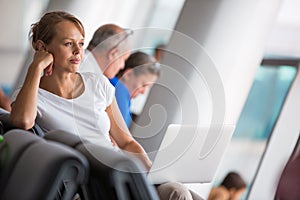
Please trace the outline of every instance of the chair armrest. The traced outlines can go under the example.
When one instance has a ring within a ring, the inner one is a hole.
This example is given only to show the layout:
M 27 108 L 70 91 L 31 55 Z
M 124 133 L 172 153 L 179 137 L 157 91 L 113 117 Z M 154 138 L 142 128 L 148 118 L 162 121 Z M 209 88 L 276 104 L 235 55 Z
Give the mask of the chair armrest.
M 68 145 L 74 148 L 83 154 L 88 160 L 90 167 L 90 176 L 89 181 L 86 187 L 90 199 L 139 199 L 148 200 L 159 199 L 155 189 L 146 178 L 144 167 L 138 159 L 120 151 L 116 151 L 110 148 L 90 143 L 76 135 L 62 131 L 53 131 L 45 134 L 45 139 L 60 142 L 66 145 Z
M 12 124 L 9 118 L 10 114 L 8 111 L 1 109 L 0 110 L 0 123 L 1 121 L 0 128 L 0 134 L 2 134 L 2 135 L 10 130 L 15 129 L 19 129 L 19 128 Z M 41 137 L 44 137 L 44 133 L 42 129 L 35 123 L 33 127 L 27 130 Z
M 69 147 L 56 142 L 46 141 L 44 139 L 30 133 L 30 132 L 18 129 L 14 129 L 4 134 L 4 141 L 0 144 L 1 163 L 1 173 L 9 172 L 9 174 L 4 181 L 2 176 L 0 176 L 1 183 L 4 183 L 2 190 L 0 193 L 0 199 L 22 199 L 26 200 L 53 199 L 71 199 L 77 191 L 79 185 L 86 184 L 88 176 L 88 162 L 84 156 L 77 151 Z

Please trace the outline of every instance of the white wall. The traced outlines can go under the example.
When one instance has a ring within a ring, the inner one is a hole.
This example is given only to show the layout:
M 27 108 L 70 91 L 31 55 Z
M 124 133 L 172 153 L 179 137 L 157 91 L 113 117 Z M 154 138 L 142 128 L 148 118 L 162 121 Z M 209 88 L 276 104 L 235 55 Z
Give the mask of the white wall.
M 276 24 L 273 29 L 266 42 L 266 54 L 274 55 L 300 57 L 300 39 L 299 35 L 300 29 L 300 14 L 299 10 L 300 4 L 299 6 L 300 0 L 283 0 L 283 2 L 277 19 Z
M 18 75 L 20 67 L 25 58 L 25 54 L 26 50 L 30 44 L 28 38 L 28 34 L 30 29 L 30 25 L 39 17 L 40 13 L 44 8 L 47 4 L 47 0 L 19 0 L 15 1 L 5 0 L 0 0 L 0 25 L 1 29 L 0 46 L 0 58 L 1 62 L 0 69 L 0 85 L 13 85 Z

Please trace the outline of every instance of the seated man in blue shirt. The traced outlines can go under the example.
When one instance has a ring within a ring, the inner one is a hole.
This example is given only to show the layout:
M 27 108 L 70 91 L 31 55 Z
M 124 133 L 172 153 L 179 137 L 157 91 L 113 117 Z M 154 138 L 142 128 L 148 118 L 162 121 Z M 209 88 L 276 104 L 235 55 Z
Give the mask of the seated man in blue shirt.
M 156 62 L 155 58 L 150 55 L 142 52 L 135 52 L 126 60 L 124 69 L 119 72 L 116 77 L 109 80 L 114 85 L 116 90 L 115 94 L 118 105 L 124 119 L 128 127 L 130 126 L 132 119 L 130 108 L 130 100 L 136 97 L 140 94 L 144 94 L 147 89 L 152 86 L 160 75 L 160 67 L 158 62 Z

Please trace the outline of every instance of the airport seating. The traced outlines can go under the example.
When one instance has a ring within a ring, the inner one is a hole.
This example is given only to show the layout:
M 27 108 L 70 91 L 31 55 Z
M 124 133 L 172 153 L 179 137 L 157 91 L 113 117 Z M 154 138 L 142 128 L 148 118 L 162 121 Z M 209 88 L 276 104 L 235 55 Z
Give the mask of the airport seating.
M 156 192 L 153 186 L 148 183 L 147 179 L 142 172 L 143 170 L 141 165 L 137 164 L 139 161 L 129 157 L 105 148 L 100 147 L 86 142 L 72 134 L 61 131 L 55 131 L 48 133 L 45 137 L 44 133 L 36 123 L 29 131 L 48 140 L 56 141 L 80 151 L 88 160 L 91 167 L 91 175 L 87 184 L 78 188 L 78 192 L 83 199 L 158 199 Z M 13 130 L 18 131 L 22 131 L 10 123 L 9 118 L 9 112 L 0 109 L 0 134 L 9 133 Z M 102 155 L 103 159 L 109 162 L 110 167 L 101 162 L 90 153 L 91 148 L 94 151 L 100 152 L 99 155 Z M 19 162 L 17 158 L 14 162 Z M 26 142 L 22 145 L 26 146 Z M 19 151 L 16 155 L 20 155 Z M 128 169 L 130 171 L 123 171 Z M 26 163 L 25 159 L 23 162 Z M 134 173 L 139 172 L 141 173 Z
M 117 199 L 121 200 L 130 199 L 137 200 L 141 199 L 146 200 L 158 199 L 158 197 L 155 188 L 148 181 L 143 171 L 143 168 L 138 160 L 127 155 L 98 145 L 93 144 L 83 140 L 78 136 L 62 131 L 53 131 L 45 134 L 45 139 L 59 142 L 76 149 L 82 153 L 88 159 L 90 167 L 90 176 L 87 184 L 84 190 L 87 193 L 80 199 Z
M 0 109 L 0 134 L 2 135 L 10 130 L 14 129 L 18 128 L 12 124 L 9 119 L 9 117 L 10 113 L 5 110 L 1 108 Z M 41 137 L 45 136 L 44 135 L 44 133 L 40 127 L 35 123 L 33 127 L 28 130 L 29 131 Z
M 17 199 L 28 200 L 55 199 L 59 199 L 68 200 L 73 198 L 77 191 L 79 185 L 83 185 L 87 182 L 88 174 L 88 163 L 85 157 L 78 152 L 71 148 L 55 142 L 47 141 L 42 138 L 27 131 L 18 129 L 13 129 L 3 135 L 3 140 L 0 144 L 0 199 L 5 200 Z

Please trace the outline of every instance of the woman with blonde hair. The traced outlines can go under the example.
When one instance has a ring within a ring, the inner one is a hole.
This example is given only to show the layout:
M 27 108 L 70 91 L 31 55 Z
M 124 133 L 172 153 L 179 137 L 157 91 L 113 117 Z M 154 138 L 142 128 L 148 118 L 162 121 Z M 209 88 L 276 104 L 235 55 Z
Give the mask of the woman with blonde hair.
M 80 136 L 91 142 L 113 148 L 110 137 L 112 137 L 120 149 L 137 154 L 147 169 L 151 167 L 151 162 L 144 150 L 130 135 L 128 130 L 117 107 L 114 96 L 114 89 L 106 77 L 93 74 L 94 73 L 78 73 L 78 68 L 83 59 L 84 53 L 84 38 L 85 34 L 83 26 L 77 18 L 66 12 L 59 11 L 46 13 L 38 22 L 32 25 L 31 33 L 32 43 L 35 53 L 33 60 L 29 67 L 24 84 L 14 93 L 12 101 L 11 121 L 17 126 L 24 129 L 28 129 L 32 127 L 36 120 L 39 125 L 45 132 L 58 129 L 67 131 Z

